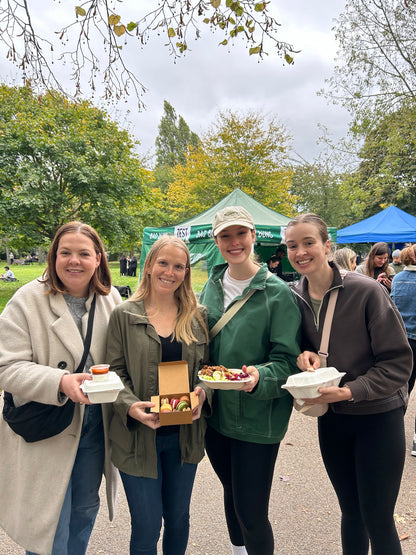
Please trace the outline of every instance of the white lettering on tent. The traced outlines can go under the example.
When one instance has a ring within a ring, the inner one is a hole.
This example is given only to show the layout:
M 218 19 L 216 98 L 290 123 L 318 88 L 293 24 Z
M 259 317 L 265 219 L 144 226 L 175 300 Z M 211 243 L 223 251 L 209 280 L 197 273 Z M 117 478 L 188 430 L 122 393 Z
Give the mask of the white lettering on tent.
M 174 230 L 174 235 L 185 242 L 189 242 L 191 231 L 191 226 L 182 227 L 180 226 L 176 226 Z
M 273 239 L 273 233 L 270 231 L 256 230 L 256 234 L 257 238 L 266 238 Z

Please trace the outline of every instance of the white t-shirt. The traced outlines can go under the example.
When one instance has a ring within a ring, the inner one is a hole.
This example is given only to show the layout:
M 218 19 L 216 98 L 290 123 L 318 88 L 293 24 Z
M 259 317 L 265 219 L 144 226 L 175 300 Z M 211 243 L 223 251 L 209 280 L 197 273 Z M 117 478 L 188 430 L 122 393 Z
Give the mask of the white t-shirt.
M 237 280 L 231 277 L 229 273 L 228 267 L 224 274 L 223 279 L 224 301 L 224 311 L 236 297 L 239 297 L 248 286 L 252 280 L 254 276 L 248 279 L 244 280 Z

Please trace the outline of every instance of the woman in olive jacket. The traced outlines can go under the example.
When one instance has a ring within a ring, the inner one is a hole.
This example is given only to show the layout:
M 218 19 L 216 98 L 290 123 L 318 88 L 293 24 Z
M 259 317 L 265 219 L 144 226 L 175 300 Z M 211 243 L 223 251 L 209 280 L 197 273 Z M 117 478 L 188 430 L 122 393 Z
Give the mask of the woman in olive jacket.
M 119 469 L 125 490 L 131 515 L 132 531 L 130 545 L 131 553 L 156 554 L 161 525 L 164 519 L 163 550 L 164 555 L 185 555 L 189 531 L 189 506 L 197 464 L 204 456 L 205 417 L 209 411 L 210 393 L 198 378 L 198 372 L 208 359 L 208 338 L 205 309 L 197 304 L 191 285 L 189 252 L 184 242 L 167 234 L 154 243 L 145 261 L 142 280 L 136 293 L 113 312 L 109 325 L 107 360 L 121 378 L 125 387 L 114 404 L 115 413 L 110 428 L 110 440 L 112 444 L 112 460 Z M 159 393 L 158 374 L 159 362 L 187 361 L 189 391 L 194 391 L 200 403 L 193 411 L 191 424 L 160 426 L 159 415 L 148 410 L 155 405 L 149 399 Z

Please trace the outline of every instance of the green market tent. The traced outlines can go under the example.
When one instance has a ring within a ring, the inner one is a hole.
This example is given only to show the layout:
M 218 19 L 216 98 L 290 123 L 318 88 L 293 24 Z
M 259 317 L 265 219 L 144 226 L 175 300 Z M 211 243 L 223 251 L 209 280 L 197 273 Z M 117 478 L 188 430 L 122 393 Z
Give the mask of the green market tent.
M 228 206 L 244 206 L 252 216 L 256 227 L 256 238 L 255 249 L 264 261 L 264 252 L 268 258 L 274 251 L 276 246 L 284 242 L 284 234 L 289 218 L 261 204 L 238 188 L 236 188 L 228 195 L 212 207 L 198 215 L 177 225 L 160 228 L 144 228 L 142 248 L 140 259 L 140 270 L 142 271 L 145 259 L 153 243 L 161 236 L 165 234 L 172 234 L 182 239 L 187 243 L 191 256 L 191 265 L 202 259 L 206 259 L 208 272 L 216 264 L 224 262 L 212 236 L 212 222 L 217 211 Z M 336 228 L 329 228 L 332 240 L 336 242 Z

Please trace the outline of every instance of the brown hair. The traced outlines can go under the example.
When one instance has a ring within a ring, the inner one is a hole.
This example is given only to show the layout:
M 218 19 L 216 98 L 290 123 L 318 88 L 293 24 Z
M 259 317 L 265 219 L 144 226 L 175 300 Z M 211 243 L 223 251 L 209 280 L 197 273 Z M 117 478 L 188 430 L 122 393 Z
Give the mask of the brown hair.
M 304 223 L 313 225 L 317 227 L 318 231 L 323 243 L 325 243 L 330 240 L 328 232 L 327 225 L 319 216 L 313 213 L 302 214 L 297 216 L 290 221 L 287 225 L 287 229 L 296 225 Z
M 366 261 L 365 266 L 366 274 L 374 279 L 374 260 L 375 256 L 387 254 L 390 255 L 390 250 L 387 243 L 383 242 L 377 242 L 371 248 Z M 381 271 L 386 273 L 389 275 L 392 273 L 389 267 L 389 259 L 388 257 L 382 268 L 381 267 Z
M 93 243 L 95 252 L 101 255 L 100 262 L 93 275 L 90 282 L 90 292 L 94 292 L 100 295 L 109 295 L 111 288 L 111 277 L 107 259 L 102 242 L 96 230 L 87 224 L 76 221 L 62 225 L 57 231 L 47 254 L 47 265 L 40 281 L 48 284 L 50 289 L 49 292 L 54 294 L 66 292 L 63 284 L 57 274 L 56 269 L 56 257 L 60 239 L 64 234 L 75 233 L 81 233 L 90 239 Z
M 153 267 L 160 251 L 164 246 L 172 245 L 181 249 L 186 255 L 186 265 L 187 271 L 183 281 L 175 292 L 175 296 L 178 303 L 178 314 L 172 339 L 185 342 L 188 345 L 196 340 L 192 330 L 192 322 L 194 315 L 198 319 L 203 329 L 208 340 L 208 331 L 204 321 L 197 307 L 198 305 L 191 283 L 190 255 L 186 244 L 180 239 L 171 235 L 163 235 L 153 244 L 147 256 L 144 264 L 142 277 L 139 286 L 130 299 L 130 301 L 137 301 L 144 300 L 150 296 L 151 290 L 151 280 L 149 272 Z
M 400 258 L 402 263 L 407 266 L 408 265 L 416 265 L 416 245 L 411 245 L 406 247 L 401 251 L 401 253 Z

